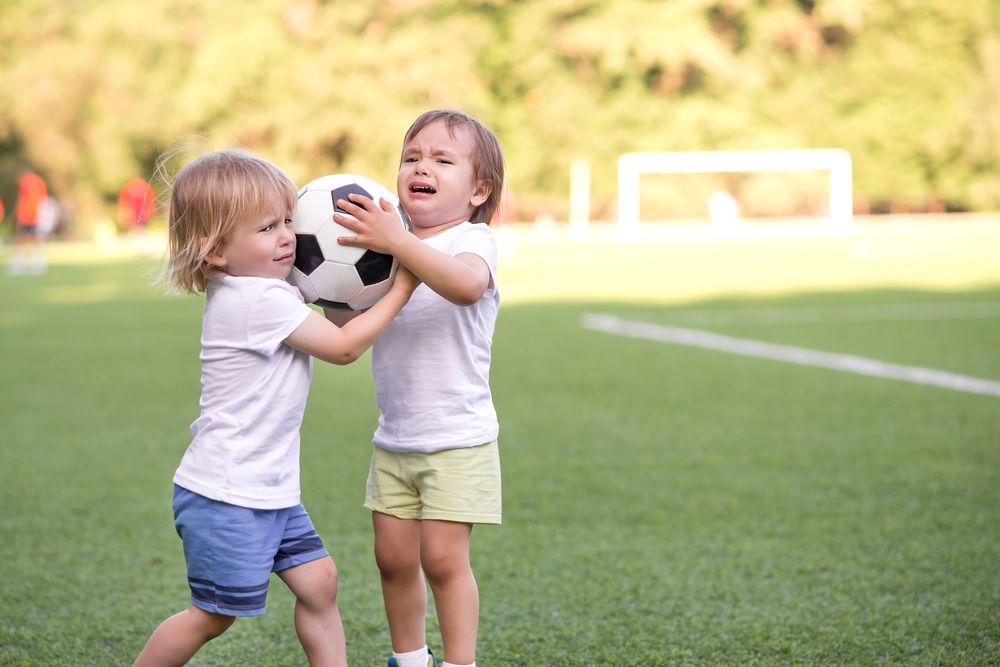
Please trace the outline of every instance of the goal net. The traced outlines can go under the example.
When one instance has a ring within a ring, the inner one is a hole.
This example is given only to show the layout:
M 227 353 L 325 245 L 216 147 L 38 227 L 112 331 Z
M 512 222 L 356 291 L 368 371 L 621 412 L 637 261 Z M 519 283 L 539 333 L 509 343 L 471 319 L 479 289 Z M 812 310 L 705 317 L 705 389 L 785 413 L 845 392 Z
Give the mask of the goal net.
M 851 232 L 853 208 L 851 156 L 843 149 L 803 149 L 794 150 L 699 151 L 663 152 L 636 152 L 623 154 L 618 160 L 618 224 L 620 236 L 629 239 L 637 239 L 640 235 L 640 177 L 644 174 L 743 174 L 766 172 L 797 172 L 808 171 L 821 172 L 827 175 L 826 184 L 828 199 L 825 215 L 828 221 L 827 229 L 833 234 L 844 235 Z M 708 203 L 712 217 L 720 222 L 738 217 L 738 203 L 728 192 L 720 191 Z

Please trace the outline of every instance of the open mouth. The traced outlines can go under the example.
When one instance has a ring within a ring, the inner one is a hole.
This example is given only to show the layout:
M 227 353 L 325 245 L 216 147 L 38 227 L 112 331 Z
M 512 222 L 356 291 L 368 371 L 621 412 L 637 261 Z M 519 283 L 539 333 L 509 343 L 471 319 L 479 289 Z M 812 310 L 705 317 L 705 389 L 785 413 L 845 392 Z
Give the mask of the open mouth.
M 416 185 L 411 185 L 409 189 L 411 193 L 426 194 L 435 194 L 437 190 L 428 185 L 418 184 L 414 184 Z

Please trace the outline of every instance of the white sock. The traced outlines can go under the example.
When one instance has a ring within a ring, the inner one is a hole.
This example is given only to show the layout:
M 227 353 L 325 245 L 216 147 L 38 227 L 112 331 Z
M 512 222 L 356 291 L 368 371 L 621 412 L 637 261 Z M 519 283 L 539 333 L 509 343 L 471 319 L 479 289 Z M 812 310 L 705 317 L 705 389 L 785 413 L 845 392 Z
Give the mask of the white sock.
M 475 667 L 476 663 L 474 662 L 467 665 L 460 665 L 453 663 L 443 662 L 441 667 Z
M 402 653 L 393 652 L 393 657 L 395 657 L 399 663 L 400 667 L 427 667 L 427 658 L 429 651 L 427 645 L 414 651 Z

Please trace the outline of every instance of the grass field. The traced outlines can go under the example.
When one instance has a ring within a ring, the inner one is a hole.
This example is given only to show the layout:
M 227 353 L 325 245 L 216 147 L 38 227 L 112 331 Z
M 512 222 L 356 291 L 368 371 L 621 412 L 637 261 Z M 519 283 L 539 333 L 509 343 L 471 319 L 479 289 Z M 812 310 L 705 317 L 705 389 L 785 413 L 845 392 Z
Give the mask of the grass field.
M 479 665 L 996 665 L 1000 658 L 1000 397 L 613 335 L 581 326 L 588 312 L 932 369 L 1000 382 L 1000 266 L 996 233 L 894 237 L 881 230 L 846 241 L 758 240 L 742 245 L 670 238 L 619 247 L 535 239 L 508 247 L 504 277 L 506 295 L 495 338 L 493 384 L 500 419 L 505 501 L 503 526 L 476 528 L 473 557 L 482 599 Z M 0 453 L 1 665 L 129 665 L 155 624 L 187 602 L 183 558 L 170 515 L 170 481 L 197 413 L 200 298 L 167 296 L 149 282 L 149 261 L 81 262 L 53 247 L 54 263 L 43 277 L 0 276 Z M 370 518 L 361 505 L 375 411 L 367 358 L 345 368 L 318 365 L 303 431 L 303 498 L 342 572 L 340 600 L 353 665 L 384 665 L 388 641 L 371 547 Z M 273 578 L 266 616 L 240 622 L 196 656 L 193 665 L 303 665 L 291 622 L 292 597 Z M 441 650 L 433 619 L 428 643 Z

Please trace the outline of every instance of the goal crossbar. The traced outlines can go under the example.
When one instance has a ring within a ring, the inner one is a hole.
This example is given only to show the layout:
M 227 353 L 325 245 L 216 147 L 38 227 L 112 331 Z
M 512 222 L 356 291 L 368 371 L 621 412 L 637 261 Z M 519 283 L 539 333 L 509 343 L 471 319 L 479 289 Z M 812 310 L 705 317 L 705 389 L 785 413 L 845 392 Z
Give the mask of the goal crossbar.
M 663 152 L 635 152 L 623 154 L 618 160 L 618 224 L 621 235 L 627 238 L 639 238 L 639 177 L 646 173 L 718 173 L 816 170 L 829 172 L 829 212 L 831 222 L 835 230 L 842 233 L 850 230 L 853 216 L 852 165 L 849 153 L 842 149 L 801 149 L 795 150 L 691 151 Z

